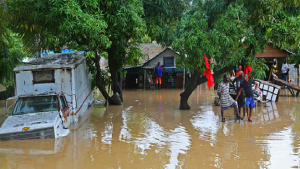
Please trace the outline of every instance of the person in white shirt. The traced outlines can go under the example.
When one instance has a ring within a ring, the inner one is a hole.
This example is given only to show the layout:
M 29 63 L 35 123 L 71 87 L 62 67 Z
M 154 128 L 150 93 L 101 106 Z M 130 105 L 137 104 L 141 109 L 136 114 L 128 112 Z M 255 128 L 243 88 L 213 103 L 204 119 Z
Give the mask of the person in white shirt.
M 281 79 L 285 81 L 287 81 L 287 76 L 289 71 L 289 67 L 285 58 L 282 65 L 282 74 Z

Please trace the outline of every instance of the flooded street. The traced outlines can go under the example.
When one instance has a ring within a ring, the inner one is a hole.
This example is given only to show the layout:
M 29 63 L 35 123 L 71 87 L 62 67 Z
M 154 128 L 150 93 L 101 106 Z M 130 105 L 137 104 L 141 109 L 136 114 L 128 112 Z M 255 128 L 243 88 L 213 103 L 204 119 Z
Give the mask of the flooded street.
M 214 99 L 211 95 L 215 93 L 207 90 L 204 84 L 191 95 L 189 102 L 192 110 L 184 111 L 178 110 L 181 90 L 164 90 L 156 91 L 130 90 L 124 91 L 124 98 L 125 102 L 123 106 L 111 106 L 104 108 L 98 105 L 93 105 L 77 123 L 73 124 L 71 132 L 67 137 L 56 139 L 15 141 L 0 142 L 0 168 L 41 168 L 45 169 L 52 168 L 142 168 L 298 168 L 300 164 L 300 98 L 286 97 L 290 93 L 286 90 L 281 90 L 281 96 L 278 103 L 258 104 L 254 111 L 253 122 L 251 123 L 245 120 L 239 123 L 234 120 L 233 109 L 225 112 L 226 123 L 222 123 L 220 117 L 220 107 L 212 106 Z M 0 102 L 1 110 L 0 123 L 3 122 L 5 103 Z

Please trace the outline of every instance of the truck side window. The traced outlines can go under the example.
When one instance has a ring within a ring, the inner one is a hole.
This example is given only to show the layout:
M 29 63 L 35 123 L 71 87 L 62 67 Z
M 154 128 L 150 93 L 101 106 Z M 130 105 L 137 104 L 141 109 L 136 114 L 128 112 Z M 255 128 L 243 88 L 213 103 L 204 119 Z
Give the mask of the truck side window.
M 65 110 L 67 107 L 65 100 L 63 96 L 60 96 L 61 110 Z

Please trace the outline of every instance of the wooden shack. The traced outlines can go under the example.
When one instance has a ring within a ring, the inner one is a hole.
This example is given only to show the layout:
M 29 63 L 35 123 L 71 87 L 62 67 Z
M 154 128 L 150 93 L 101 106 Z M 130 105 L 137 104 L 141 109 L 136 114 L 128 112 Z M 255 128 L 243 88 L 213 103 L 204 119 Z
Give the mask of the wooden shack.
M 270 43 L 266 46 L 266 47 L 262 53 L 257 53 L 256 56 L 258 58 L 264 58 L 266 61 L 267 66 L 268 64 L 269 69 L 270 70 L 266 72 L 266 79 L 264 80 L 269 80 L 267 79 L 269 76 L 270 72 L 273 62 L 274 59 L 277 59 L 278 65 L 278 74 L 280 78 L 281 76 L 281 69 L 283 62 L 284 59 L 288 59 L 289 56 L 294 54 L 286 50 L 283 50 L 277 47 Z

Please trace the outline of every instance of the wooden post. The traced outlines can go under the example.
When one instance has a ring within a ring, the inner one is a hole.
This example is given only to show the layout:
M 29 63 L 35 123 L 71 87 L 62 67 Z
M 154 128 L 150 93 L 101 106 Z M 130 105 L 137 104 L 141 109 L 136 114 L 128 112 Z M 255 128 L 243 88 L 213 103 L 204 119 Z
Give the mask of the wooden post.
M 144 91 L 146 88 L 146 69 L 144 69 Z
M 183 70 L 183 91 L 185 88 L 185 67 Z

